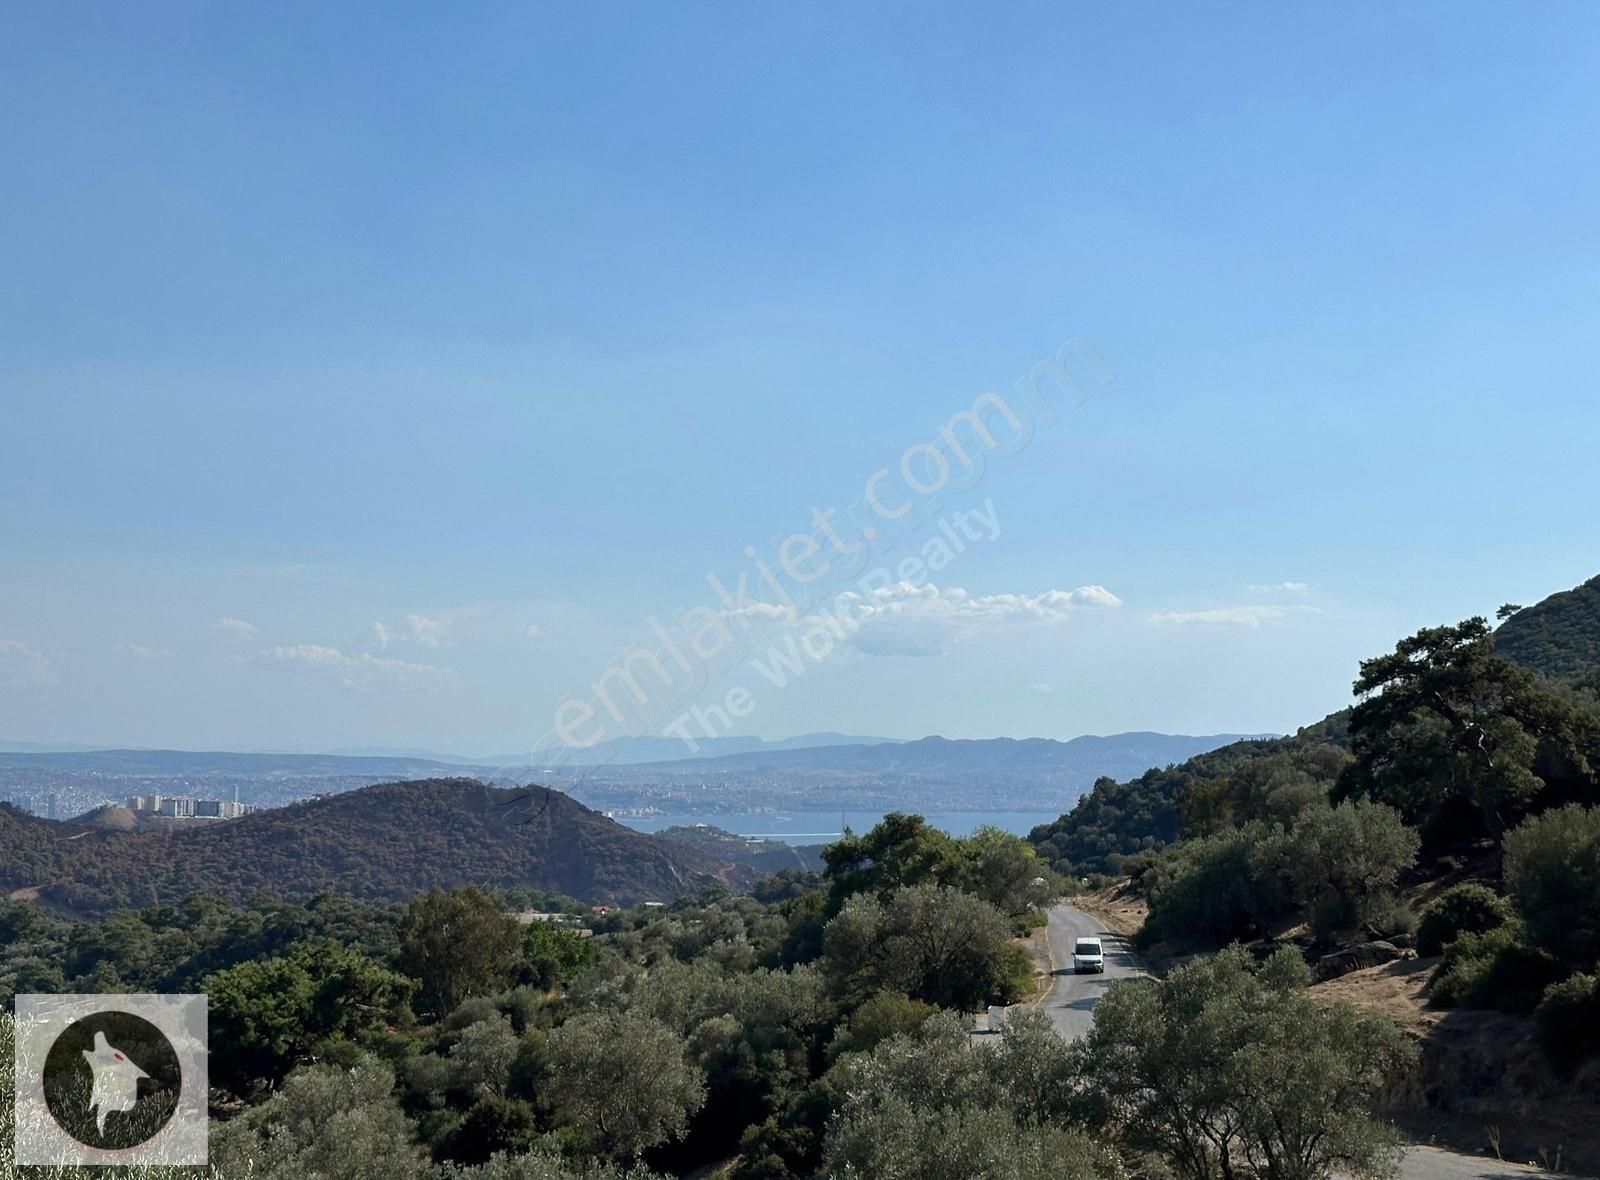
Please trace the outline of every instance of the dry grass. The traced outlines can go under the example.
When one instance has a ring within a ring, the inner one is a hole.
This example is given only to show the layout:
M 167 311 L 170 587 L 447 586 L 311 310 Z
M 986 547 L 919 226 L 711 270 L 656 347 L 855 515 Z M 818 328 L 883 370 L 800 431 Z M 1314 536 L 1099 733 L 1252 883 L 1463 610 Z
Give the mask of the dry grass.
M 1047 924 L 1034 929 L 1024 938 L 1012 940 L 1028 953 L 1033 963 L 1034 972 L 1030 992 L 1020 1003 L 1031 1004 L 1037 1003 L 1049 994 L 1054 982 L 1053 976 L 1054 964 L 1049 945 Z
M 1100 920 L 1107 929 L 1127 937 L 1135 935 L 1150 914 L 1148 904 L 1144 898 L 1134 893 L 1129 882 L 1125 880 L 1101 889 L 1084 893 L 1068 899 L 1072 906 Z
M 1556 1078 L 1538 1044 L 1531 1019 L 1492 1011 L 1440 1010 L 1427 1007 L 1427 982 L 1438 959 L 1412 959 L 1361 970 L 1312 987 L 1311 995 L 1327 1002 L 1342 1002 L 1392 1018 L 1420 1047 L 1420 1063 L 1412 1075 L 1394 1078 L 1384 1104 L 1388 1113 L 1414 1138 L 1468 1152 L 1500 1154 L 1505 1160 L 1549 1167 L 1559 1158 L 1564 1169 L 1590 1175 L 1600 1174 L 1600 1063 L 1567 1080 Z
M 1389 1017 L 1412 1036 L 1422 1039 L 1444 1017 L 1442 1012 L 1427 1007 L 1426 989 L 1430 973 L 1437 960 L 1407 959 L 1357 971 L 1313 986 L 1310 990 L 1312 997 L 1329 1002 L 1347 1002 L 1361 1010 L 1376 1012 Z

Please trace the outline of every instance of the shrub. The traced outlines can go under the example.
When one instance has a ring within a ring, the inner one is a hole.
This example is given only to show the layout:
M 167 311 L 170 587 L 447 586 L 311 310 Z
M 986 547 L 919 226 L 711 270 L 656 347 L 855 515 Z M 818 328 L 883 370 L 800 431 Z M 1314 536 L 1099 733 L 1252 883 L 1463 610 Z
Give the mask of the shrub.
M 1545 1052 L 1560 1073 L 1567 1074 L 1588 1058 L 1600 1052 L 1600 977 L 1579 973 L 1547 989 L 1535 1012 L 1540 1040 Z
M 1461 935 L 1486 933 L 1504 924 L 1510 918 L 1510 908 L 1506 901 L 1487 887 L 1478 883 L 1462 883 L 1447 889 L 1426 909 L 1417 930 L 1417 951 L 1422 956 L 1440 956 L 1445 947 Z
M 1010 943 L 1001 950 L 996 974 L 1001 985 L 999 993 L 1008 1003 L 1017 1001 L 1026 997 L 1032 989 L 1034 974 L 1033 960 L 1025 949 Z
M 1269 922 L 1292 911 L 1287 884 L 1279 868 L 1285 837 L 1279 826 L 1252 822 L 1241 829 L 1185 842 L 1170 850 L 1145 877 L 1151 912 L 1139 936 L 1144 944 L 1172 938 L 1214 947 L 1255 936 Z
M 1508 891 L 1532 941 L 1575 970 L 1589 971 L 1600 961 L 1600 809 L 1571 805 L 1529 819 L 1507 835 L 1505 843 L 1505 869 Z
M 1282 862 L 1284 871 L 1293 886 L 1295 896 L 1308 912 L 1314 932 L 1319 935 L 1367 926 L 1380 914 L 1393 915 L 1394 886 L 1401 872 L 1413 865 L 1419 846 L 1418 833 L 1405 825 L 1397 811 L 1385 805 L 1358 799 L 1337 804 L 1315 803 L 1300 812 L 1289 835 Z
M 881 991 L 875 993 L 859 1006 L 838 1028 L 828 1051 L 830 1058 L 846 1052 L 869 1050 L 893 1035 L 914 1032 L 926 1020 L 938 1011 L 937 1007 L 892 991 Z
M 1493 1008 L 1516 1013 L 1532 1013 L 1545 989 L 1563 977 L 1564 971 L 1551 954 L 1529 943 L 1525 929 L 1519 922 L 1511 921 L 1489 932 L 1463 934 L 1445 948 L 1444 956 L 1432 979 L 1430 1000 L 1437 1007 Z
M 1159 862 L 1158 854 L 1147 851 L 1133 854 L 1125 857 L 1119 856 L 1112 858 L 1112 868 L 1114 873 L 1129 878 L 1135 890 L 1142 893 L 1147 877 Z M 1096 886 L 1097 875 L 1091 875 L 1089 879 L 1091 886 Z
M 1048 912 L 1043 909 L 1035 909 L 1011 917 L 1011 930 L 1014 937 L 1025 938 L 1034 930 L 1046 927 L 1048 923 Z
M 1418 917 L 1402 899 L 1396 896 L 1374 898 L 1369 902 L 1365 924 L 1366 928 L 1378 938 L 1389 939 L 1399 936 L 1415 934 L 1419 926 Z

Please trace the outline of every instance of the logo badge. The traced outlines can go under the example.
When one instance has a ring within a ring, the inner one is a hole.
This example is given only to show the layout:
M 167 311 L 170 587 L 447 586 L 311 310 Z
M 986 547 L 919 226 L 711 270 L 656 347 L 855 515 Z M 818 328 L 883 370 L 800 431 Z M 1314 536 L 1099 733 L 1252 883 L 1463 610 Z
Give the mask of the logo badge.
M 19 1164 L 206 1163 L 206 1004 L 204 995 L 104 995 L 20 995 L 16 997 L 16 1160 Z

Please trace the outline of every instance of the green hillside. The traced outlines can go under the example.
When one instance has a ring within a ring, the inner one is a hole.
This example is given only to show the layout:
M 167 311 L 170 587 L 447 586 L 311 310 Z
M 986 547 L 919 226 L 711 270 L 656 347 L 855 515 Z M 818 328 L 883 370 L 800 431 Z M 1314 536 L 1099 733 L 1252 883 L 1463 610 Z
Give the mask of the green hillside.
M 1495 633 L 1495 650 L 1509 659 L 1555 679 L 1578 679 L 1600 670 L 1600 575 L 1573 589 L 1555 594 L 1534 606 L 1518 611 L 1503 623 Z
M 1071 812 L 1030 832 L 1029 839 L 1056 871 L 1071 875 L 1121 873 L 1124 861 L 1133 854 L 1157 851 L 1187 836 L 1207 834 L 1261 812 L 1292 811 L 1311 793 L 1326 794 L 1348 761 L 1348 710 L 1282 738 L 1241 741 L 1170 766 L 1154 768 L 1126 783 L 1102 777 Z
M 101 914 L 117 908 L 169 903 L 196 889 L 242 903 L 259 890 L 283 898 L 308 898 L 326 889 L 357 898 L 402 900 L 429 889 L 468 884 L 532 887 L 594 901 L 667 900 L 714 885 L 747 885 L 756 873 L 690 845 L 637 833 L 553 790 L 535 787 L 504 791 L 466 778 L 379 785 L 218 823 L 177 824 L 131 831 L 45 820 L 0 807 L 0 887 L 36 894 L 41 901 L 74 913 Z

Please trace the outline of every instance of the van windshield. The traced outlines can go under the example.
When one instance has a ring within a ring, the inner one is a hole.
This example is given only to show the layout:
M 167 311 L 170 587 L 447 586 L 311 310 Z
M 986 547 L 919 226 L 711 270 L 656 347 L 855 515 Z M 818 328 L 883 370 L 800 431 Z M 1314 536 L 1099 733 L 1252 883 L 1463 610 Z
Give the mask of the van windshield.
M 1081 956 L 1096 956 L 1102 954 L 1102 947 L 1098 942 L 1081 941 L 1076 944 L 1074 954 Z

